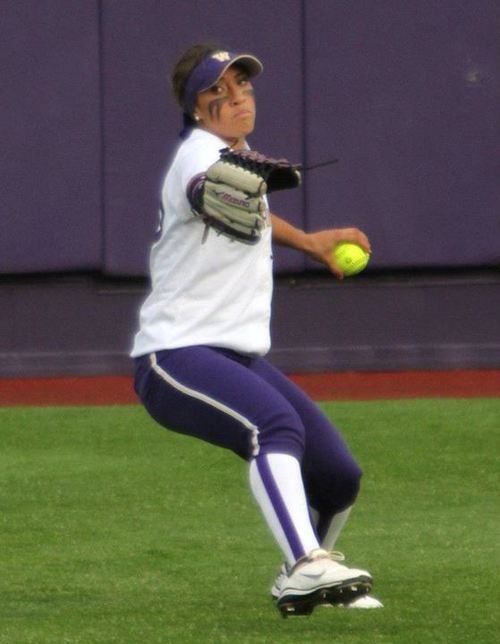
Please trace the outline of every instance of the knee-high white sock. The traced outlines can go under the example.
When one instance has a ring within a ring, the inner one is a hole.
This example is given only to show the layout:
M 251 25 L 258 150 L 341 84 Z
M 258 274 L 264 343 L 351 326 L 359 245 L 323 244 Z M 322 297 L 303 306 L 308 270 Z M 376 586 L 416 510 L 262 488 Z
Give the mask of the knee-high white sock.
M 251 461 L 250 468 L 250 484 L 252 491 L 275 538 L 282 550 L 289 565 L 293 565 L 302 556 L 319 547 L 318 540 L 311 522 L 299 462 L 295 457 L 285 454 L 262 454 Z
M 322 541 L 321 546 L 326 550 L 333 550 L 336 542 L 347 520 L 352 509 L 352 506 L 333 516 L 327 531 Z

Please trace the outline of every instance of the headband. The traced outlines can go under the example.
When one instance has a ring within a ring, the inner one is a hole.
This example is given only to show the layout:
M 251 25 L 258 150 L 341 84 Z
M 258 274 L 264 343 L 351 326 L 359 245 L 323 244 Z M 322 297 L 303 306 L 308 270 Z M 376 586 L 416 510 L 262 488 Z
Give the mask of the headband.
M 184 92 L 183 101 L 183 108 L 188 115 L 192 114 L 196 105 L 197 95 L 201 92 L 208 89 L 217 82 L 230 66 L 237 62 L 243 67 L 250 77 L 254 77 L 261 73 L 263 69 L 263 65 L 255 56 L 248 54 L 238 54 L 233 52 L 223 51 L 217 51 L 204 58 L 193 70 L 187 81 Z

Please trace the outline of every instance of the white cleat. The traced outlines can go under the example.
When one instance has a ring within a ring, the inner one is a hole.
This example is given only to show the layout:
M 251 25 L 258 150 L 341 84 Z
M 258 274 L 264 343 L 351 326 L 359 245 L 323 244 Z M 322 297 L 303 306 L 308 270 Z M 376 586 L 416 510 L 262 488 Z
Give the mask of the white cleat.
M 271 591 L 274 597 L 278 587 L 277 583 L 281 583 L 277 597 L 277 607 L 284 617 L 291 615 L 306 615 L 311 613 L 315 606 L 323 604 L 346 605 L 369 592 L 372 586 L 372 579 L 370 574 L 364 570 L 354 569 L 338 563 L 344 557 L 338 553 L 330 553 L 322 549 L 315 549 L 307 556 L 298 561 L 286 576 L 286 569 L 282 569 Z M 282 575 L 282 583 L 278 578 Z
M 283 563 L 273 584 L 270 589 L 270 592 L 273 599 L 278 599 L 282 588 L 288 578 L 289 568 L 285 563 Z

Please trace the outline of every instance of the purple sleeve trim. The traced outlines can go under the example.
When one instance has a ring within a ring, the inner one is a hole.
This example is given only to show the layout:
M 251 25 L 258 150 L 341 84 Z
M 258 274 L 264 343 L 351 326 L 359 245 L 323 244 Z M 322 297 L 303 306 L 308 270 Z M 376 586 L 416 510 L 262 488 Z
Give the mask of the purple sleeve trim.
M 202 200 L 205 177 L 205 173 L 201 173 L 194 176 L 190 181 L 187 187 L 186 194 L 189 202 L 194 211 L 201 213 L 203 209 L 202 206 Z

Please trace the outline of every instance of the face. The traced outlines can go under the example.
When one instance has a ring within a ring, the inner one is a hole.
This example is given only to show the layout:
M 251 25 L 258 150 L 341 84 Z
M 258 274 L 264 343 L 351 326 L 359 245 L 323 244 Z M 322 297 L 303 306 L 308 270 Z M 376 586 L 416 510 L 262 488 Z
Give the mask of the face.
M 198 125 L 224 139 L 232 147 L 240 147 L 244 144 L 246 136 L 252 132 L 254 128 L 256 111 L 253 88 L 245 71 L 240 66 L 232 65 L 214 86 L 198 94 L 197 103 L 195 113 L 199 118 Z

